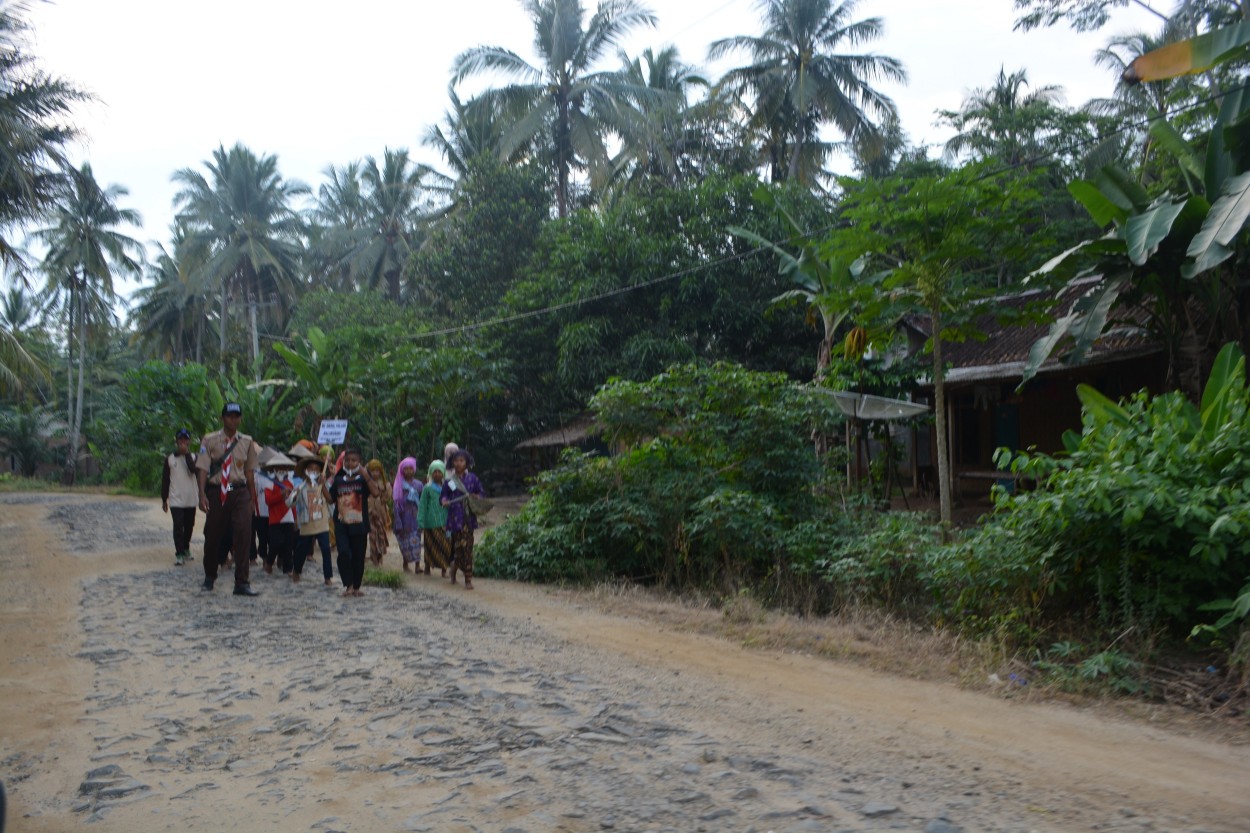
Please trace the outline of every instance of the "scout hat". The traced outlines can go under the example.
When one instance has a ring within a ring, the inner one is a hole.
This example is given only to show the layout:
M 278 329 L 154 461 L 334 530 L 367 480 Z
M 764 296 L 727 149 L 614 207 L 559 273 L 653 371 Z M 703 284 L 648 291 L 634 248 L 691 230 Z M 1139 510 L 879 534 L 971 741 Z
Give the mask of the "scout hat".
M 184 427 L 178 429 L 175 435 L 175 439 L 190 439 L 191 435 L 190 430 Z
M 228 402 L 223 406 L 222 415 L 223 417 L 229 415 L 242 415 L 242 409 L 240 403 Z

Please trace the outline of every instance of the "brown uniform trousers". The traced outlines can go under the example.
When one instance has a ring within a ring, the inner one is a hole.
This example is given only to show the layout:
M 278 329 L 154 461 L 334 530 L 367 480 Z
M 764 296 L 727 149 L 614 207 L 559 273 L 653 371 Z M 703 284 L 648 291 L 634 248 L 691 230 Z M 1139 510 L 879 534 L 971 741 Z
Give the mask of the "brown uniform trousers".
M 207 492 L 209 508 L 204 527 L 204 568 L 206 579 L 215 581 L 218 574 L 222 535 L 231 536 L 235 568 L 235 586 L 250 584 L 250 566 L 249 551 L 252 538 L 252 495 L 247 485 L 234 486 L 228 494 L 225 503 L 221 503 L 219 487 L 209 485 Z

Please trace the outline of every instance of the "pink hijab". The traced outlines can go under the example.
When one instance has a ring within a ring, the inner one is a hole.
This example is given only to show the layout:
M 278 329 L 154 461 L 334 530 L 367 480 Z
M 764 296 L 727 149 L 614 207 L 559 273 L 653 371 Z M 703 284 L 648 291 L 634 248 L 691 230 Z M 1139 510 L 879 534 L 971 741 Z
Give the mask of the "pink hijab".
M 402 504 L 404 497 L 403 487 L 406 480 L 403 474 L 404 468 L 411 466 L 415 471 L 419 471 L 415 458 L 411 457 L 405 457 L 399 464 L 393 486 L 393 499 L 396 504 Z

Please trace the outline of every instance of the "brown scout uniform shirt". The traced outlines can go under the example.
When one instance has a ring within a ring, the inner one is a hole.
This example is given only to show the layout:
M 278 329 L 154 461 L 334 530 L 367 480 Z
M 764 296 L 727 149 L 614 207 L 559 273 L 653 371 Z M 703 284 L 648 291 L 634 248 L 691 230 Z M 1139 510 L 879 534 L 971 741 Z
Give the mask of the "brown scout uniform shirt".
M 230 487 L 247 485 L 247 472 L 254 472 L 257 467 L 257 447 L 255 441 L 248 435 L 238 432 L 235 436 L 238 440 L 233 449 L 230 476 Z M 224 431 L 219 430 L 204 436 L 196 464 L 197 470 L 210 472 L 212 462 L 222 457 L 230 441 L 225 435 Z M 218 472 L 208 479 L 208 484 L 220 486 L 220 466 Z

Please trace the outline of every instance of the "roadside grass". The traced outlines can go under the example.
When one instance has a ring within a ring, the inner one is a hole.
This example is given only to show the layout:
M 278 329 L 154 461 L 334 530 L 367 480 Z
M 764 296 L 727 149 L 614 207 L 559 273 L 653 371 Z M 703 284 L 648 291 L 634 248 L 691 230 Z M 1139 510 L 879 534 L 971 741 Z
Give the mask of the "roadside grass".
M 362 581 L 363 585 L 394 590 L 402 589 L 406 583 L 402 572 L 373 567 L 366 567 Z
M 159 493 L 149 490 L 132 489 L 114 484 L 79 484 L 67 486 L 55 481 L 36 477 L 28 478 L 6 472 L 0 474 L 0 493 L 34 493 L 38 492 L 55 493 L 90 494 L 147 498 L 156 497 Z
M 727 599 L 705 594 L 678 594 L 619 581 L 551 590 L 575 604 L 583 604 L 609 614 L 646 619 L 673 630 L 726 639 L 749 649 L 812 656 L 851 664 L 908 679 L 944 682 L 966 689 L 987 692 L 1003 698 L 1033 702 L 1062 702 L 1080 707 L 1105 708 L 1118 715 L 1205 734 L 1233 743 L 1250 743 L 1250 723 L 1244 716 L 1218 721 L 1209 709 L 1166 697 L 1162 700 L 1125 696 L 1105 686 L 1073 687 L 1063 675 L 1049 674 L 1015 650 L 1007 638 L 971 638 L 948 629 L 919 625 L 878 609 L 848 607 L 830 616 L 803 616 L 768 609 L 746 592 Z

